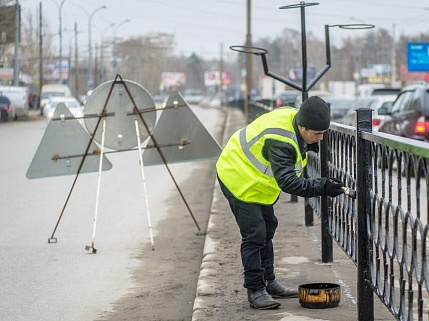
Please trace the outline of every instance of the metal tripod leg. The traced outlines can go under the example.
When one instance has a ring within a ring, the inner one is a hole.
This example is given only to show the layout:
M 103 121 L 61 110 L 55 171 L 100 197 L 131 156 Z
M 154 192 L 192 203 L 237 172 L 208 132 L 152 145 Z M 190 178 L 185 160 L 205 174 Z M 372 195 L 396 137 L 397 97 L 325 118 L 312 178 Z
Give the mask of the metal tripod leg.
M 92 253 L 96 254 L 97 251 L 94 246 L 95 241 L 96 225 L 98 211 L 99 197 L 101 179 L 101 175 L 103 162 L 104 149 L 105 135 L 106 123 L 106 119 L 104 116 L 103 121 L 102 134 L 102 138 L 100 156 L 99 162 L 98 179 L 97 187 L 96 200 L 94 218 L 92 241 L 91 246 L 87 245 L 85 246 L 85 250 L 89 251 L 92 250 Z
M 146 207 L 148 222 L 150 238 L 151 242 L 152 250 L 154 250 L 154 243 L 152 230 L 151 221 L 148 202 L 148 196 L 146 182 L 144 171 L 143 157 L 142 155 L 141 142 L 140 138 L 138 121 L 139 120 L 135 119 L 135 123 L 136 133 L 138 145 L 140 161 L 140 165 L 142 177 L 144 191 Z

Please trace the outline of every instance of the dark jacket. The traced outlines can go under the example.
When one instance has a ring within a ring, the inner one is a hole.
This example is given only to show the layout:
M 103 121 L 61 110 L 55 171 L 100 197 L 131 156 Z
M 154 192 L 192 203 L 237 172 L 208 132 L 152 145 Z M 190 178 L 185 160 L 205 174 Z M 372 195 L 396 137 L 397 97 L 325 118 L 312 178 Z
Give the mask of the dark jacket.
M 290 144 L 271 139 L 267 139 L 262 151 L 264 158 L 270 162 L 273 173 L 278 185 L 282 191 L 291 194 L 304 197 L 311 197 L 325 195 L 325 186 L 328 178 L 309 179 L 302 176 L 298 177 L 294 166 L 297 156 L 295 148 Z M 319 150 L 319 145 L 318 143 L 307 145 L 303 140 L 300 134 L 295 119 L 293 124 L 302 156 L 304 160 L 306 157 L 307 151 L 313 151 L 317 153 Z

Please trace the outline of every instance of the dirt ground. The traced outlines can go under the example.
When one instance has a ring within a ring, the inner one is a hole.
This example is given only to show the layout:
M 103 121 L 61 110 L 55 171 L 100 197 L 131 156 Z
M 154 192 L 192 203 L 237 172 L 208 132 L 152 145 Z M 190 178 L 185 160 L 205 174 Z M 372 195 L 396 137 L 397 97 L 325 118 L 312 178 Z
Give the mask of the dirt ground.
M 142 262 L 141 266 L 132 272 L 132 280 L 135 286 L 130 293 L 112 305 L 112 311 L 106 311 L 96 321 L 119 321 L 123 320 L 132 321 L 142 320 L 159 321 L 188 321 L 192 319 L 193 308 L 205 241 L 205 233 L 212 203 L 213 191 L 216 175 L 214 160 L 200 163 L 187 180 L 179 186 L 197 222 L 199 229 L 186 207 L 177 190 L 172 191 L 168 207 L 168 218 L 160 221 L 153 229 L 155 234 L 155 248 L 153 252 L 149 243 L 136 254 L 138 260 Z M 221 143 L 224 129 L 224 123 L 222 120 L 214 136 L 217 141 Z
M 97 321 L 143 320 L 160 321 L 172 321 L 191 320 L 197 284 L 202 258 L 205 236 L 200 234 L 190 214 L 184 205 L 173 201 L 169 206 L 169 217 L 161 221 L 153 230 L 162 231 L 155 236 L 155 250 L 148 244 L 137 254 L 139 259 L 142 263 L 141 267 L 132 272 L 133 283 L 136 285 L 132 292 L 113 304 L 112 311 L 104 313 Z M 193 213 L 202 232 L 206 229 L 212 198 L 212 193 L 215 176 L 214 162 L 205 162 L 184 185 L 180 187 Z M 172 195 L 171 199 L 177 200 L 177 195 Z

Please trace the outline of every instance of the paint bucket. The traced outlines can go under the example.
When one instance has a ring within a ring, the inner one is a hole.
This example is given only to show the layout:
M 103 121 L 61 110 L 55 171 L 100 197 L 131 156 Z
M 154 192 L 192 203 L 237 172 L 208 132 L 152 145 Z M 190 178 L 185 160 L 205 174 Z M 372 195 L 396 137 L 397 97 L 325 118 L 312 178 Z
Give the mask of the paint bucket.
M 341 292 L 340 285 L 332 283 L 311 283 L 309 284 L 305 284 L 298 287 L 299 301 L 302 307 L 316 309 L 321 309 L 328 308 L 337 307 L 341 299 Z

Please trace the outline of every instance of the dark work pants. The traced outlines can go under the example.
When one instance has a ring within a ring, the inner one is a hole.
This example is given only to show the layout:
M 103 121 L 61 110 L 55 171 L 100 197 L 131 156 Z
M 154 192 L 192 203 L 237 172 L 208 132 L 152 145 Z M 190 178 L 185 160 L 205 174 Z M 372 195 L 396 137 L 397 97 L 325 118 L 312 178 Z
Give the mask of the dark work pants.
M 227 199 L 234 215 L 242 236 L 241 251 L 241 257 L 244 270 L 244 287 L 254 291 L 264 287 L 266 281 L 270 281 L 275 279 L 274 268 L 274 252 L 272 240 L 278 225 L 278 221 L 274 213 L 273 205 L 263 205 L 255 203 L 249 203 L 243 202 L 234 197 L 222 182 L 218 179 L 222 192 Z

